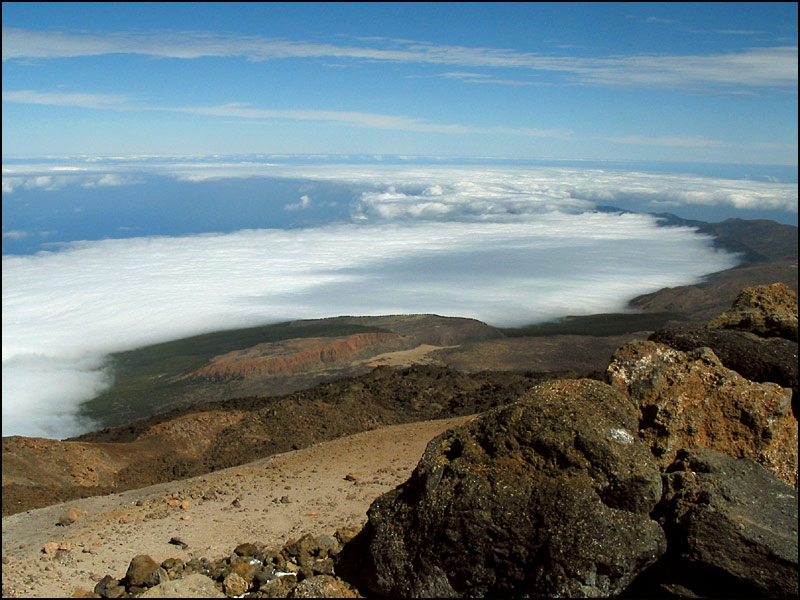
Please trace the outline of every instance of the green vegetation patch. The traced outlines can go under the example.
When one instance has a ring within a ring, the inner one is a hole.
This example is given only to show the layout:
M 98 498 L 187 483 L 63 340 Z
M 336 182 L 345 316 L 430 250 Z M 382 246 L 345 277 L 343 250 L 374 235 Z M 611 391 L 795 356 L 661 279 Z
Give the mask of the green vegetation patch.
M 314 323 L 292 322 L 210 333 L 153 345 L 129 351 L 112 354 L 110 366 L 115 381 L 109 390 L 81 406 L 80 416 L 93 420 L 101 427 L 121 425 L 190 403 L 194 395 L 197 402 L 216 398 L 209 392 L 214 383 L 194 381 L 183 377 L 208 363 L 212 357 L 259 344 L 277 342 L 293 338 L 334 337 L 363 333 L 387 332 L 381 328 L 349 324 L 334 319 Z M 225 384 L 217 384 L 221 391 Z
M 539 337 L 557 335 L 586 335 L 600 337 L 622 335 L 639 331 L 654 331 L 661 328 L 670 320 L 680 320 L 684 317 L 679 313 L 669 312 L 660 312 L 656 313 L 612 313 L 581 316 L 568 316 L 555 321 L 525 326 L 517 328 L 504 328 L 500 330 L 509 337 Z

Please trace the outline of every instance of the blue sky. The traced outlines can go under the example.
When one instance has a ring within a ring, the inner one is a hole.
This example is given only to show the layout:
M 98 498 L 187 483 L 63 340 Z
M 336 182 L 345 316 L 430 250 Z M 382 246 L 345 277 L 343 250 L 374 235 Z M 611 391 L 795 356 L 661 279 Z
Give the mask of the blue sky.
M 397 154 L 545 159 L 632 160 L 797 165 L 797 3 L 45 3 L 3 3 L 3 156 L 87 155 L 326 154 Z

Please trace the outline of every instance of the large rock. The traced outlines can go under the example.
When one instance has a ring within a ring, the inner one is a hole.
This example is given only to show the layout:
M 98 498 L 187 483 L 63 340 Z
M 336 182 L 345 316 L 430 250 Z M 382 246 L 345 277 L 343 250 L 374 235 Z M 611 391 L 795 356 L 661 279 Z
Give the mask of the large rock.
M 339 554 L 337 573 L 364 589 L 379 595 L 407 597 L 510 596 L 592 597 L 617 595 L 665 550 L 664 532 L 648 515 L 661 496 L 661 477 L 649 451 L 636 437 L 636 410 L 613 388 L 594 380 L 559 381 L 536 386 L 518 403 L 489 412 L 432 440 L 409 480 L 372 503 L 365 528 Z
M 681 448 L 704 448 L 713 449 L 737 458 L 748 457 L 755 460 L 792 486 L 797 482 L 797 445 L 798 425 L 791 409 L 791 391 L 775 384 L 751 382 L 732 370 L 725 368 L 713 351 L 705 347 L 685 353 L 651 341 L 627 344 L 615 353 L 606 373 L 606 381 L 627 395 L 638 411 L 638 434 L 650 447 L 660 466 L 666 469 Z
M 686 450 L 681 452 L 665 476 L 665 494 L 656 511 L 670 541 L 668 552 L 631 587 L 634 595 L 651 596 L 664 593 L 688 596 L 739 597 L 785 597 L 798 595 L 797 492 L 750 459 L 737 459 L 709 450 Z
M 666 329 L 656 331 L 648 339 L 655 342 L 665 344 L 680 351 L 688 351 L 701 347 L 710 347 L 725 366 L 734 370 L 747 379 L 757 382 L 771 382 L 792 389 L 792 403 L 794 416 L 798 417 L 798 343 L 787 339 L 778 337 L 762 338 L 745 331 L 699 327 Z
M 762 337 L 781 337 L 798 342 L 798 302 L 797 293 L 781 282 L 770 285 L 764 285 L 744 289 L 735 300 L 730 310 L 710 322 L 706 327 L 711 328 L 735 329 L 749 331 Z

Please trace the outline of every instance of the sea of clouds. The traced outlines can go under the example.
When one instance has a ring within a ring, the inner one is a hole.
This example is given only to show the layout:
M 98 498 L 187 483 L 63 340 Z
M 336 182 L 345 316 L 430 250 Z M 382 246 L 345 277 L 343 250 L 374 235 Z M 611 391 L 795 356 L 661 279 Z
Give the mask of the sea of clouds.
M 629 298 L 665 287 L 696 283 L 703 275 L 735 266 L 737 257 L 713 249 L 710 239 L 689 228 L 660 228 L 649 214 L 595 212 L 592 207 L 636 194 L 671 207 L 687 201 L 771 207 L 797 203 L 797 186 L 577 169 L 346 165 L 207 164 L 176 162 L 147 168 L 195 184 L 223 178 L 286 177 L 317 182 L 347 183 L 353 186 L 346 219 L 305 228 L 257 229 L 69 242 L 32 255 L 3 255 L 2 276 L 3 434 L 64 438 L 93 428 L 76 416 L 78 406 L 108 387 L 114 376 L 106 367 L 109 353 L 200 333 L 294 319 L 346 315 L 425 313 L 470 317 L 500 326 L 515 326 L 571 315 L 625 310 Z M 60 167 L 58 178 L 44 166 L 11 169 L 4 187 L 7 194 L 38 181 L 55 193 L 67 186 L 92 182 L 110 189 L 146 180 L 140 165 Z M 295 212 L 313 210 L 318 200 L 313 190 L 286 201 L 284 210 Z

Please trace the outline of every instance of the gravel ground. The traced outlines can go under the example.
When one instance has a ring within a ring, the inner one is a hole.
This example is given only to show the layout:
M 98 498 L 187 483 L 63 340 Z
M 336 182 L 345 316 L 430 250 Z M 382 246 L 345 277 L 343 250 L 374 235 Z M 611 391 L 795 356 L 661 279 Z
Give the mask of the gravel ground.
M 158 562 L 174 556 L 185 561 L 201 557 L 214 559 L 229 555 L 240 542 L 255 542 L 277 547 L 305 533 L 332 534 L 340 527 L 363 525 L 370 502 L 407 479 L 431 439 L 448 428 L 465 422 L 469 417 L 413 423 L 373 430 L 202 476 L 111 495 L 77 500 L 2 518 L 3 597 L 71 597 L 76 589 L 91 590 L 103 575 L 122 578 L 132 557 L 146 553 Z M 176 537 L 188 545 L 185 549 L 169 542 Z

